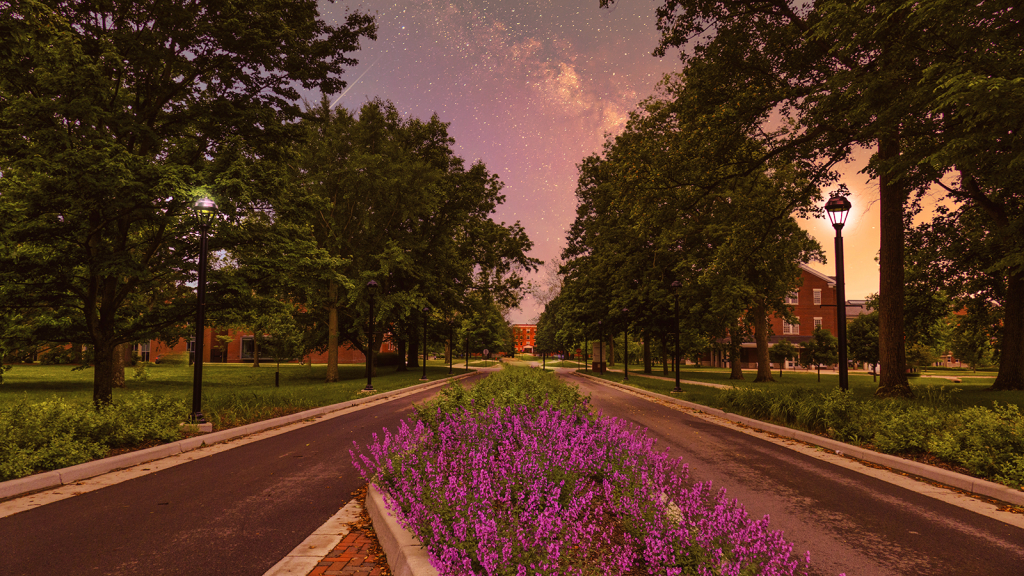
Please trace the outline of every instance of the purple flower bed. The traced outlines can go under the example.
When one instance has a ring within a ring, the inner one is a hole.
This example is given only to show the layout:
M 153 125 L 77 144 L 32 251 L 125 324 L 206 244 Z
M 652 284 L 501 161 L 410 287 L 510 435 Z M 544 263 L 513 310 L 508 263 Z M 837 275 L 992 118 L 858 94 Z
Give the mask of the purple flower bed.
M 740 505 L 706 483 L 688 484 L 686 465 L 654 450 L 654 440 L 644 432 L 617 419 L 590 419 L 553 410 L 495 406 L 483 411 L 454 410 L 432 427 L 404 422 L 394 435 L 388 431 L 352 459 L 362 475 L 385 493 L 387 505 L 427 548 L 432 563 L 442 575 L 611 574 L 790 575 L 804 572 L 808 560 L 794 557 L 792 547 L 779 532 L 768 529 L 768 518 L 752 520 Z

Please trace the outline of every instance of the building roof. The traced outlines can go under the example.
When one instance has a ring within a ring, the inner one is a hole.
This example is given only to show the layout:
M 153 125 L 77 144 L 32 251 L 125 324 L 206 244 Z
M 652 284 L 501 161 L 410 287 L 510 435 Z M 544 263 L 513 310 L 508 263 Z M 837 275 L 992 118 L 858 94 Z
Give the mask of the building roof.
M 826 281 L 830 287 L 834 287 L 836 284 L 835 278 L 826 275 L 820 272 L 813 269 L 804 263 L 800 263 L 800 268 L 808 273 L 821 279 Z

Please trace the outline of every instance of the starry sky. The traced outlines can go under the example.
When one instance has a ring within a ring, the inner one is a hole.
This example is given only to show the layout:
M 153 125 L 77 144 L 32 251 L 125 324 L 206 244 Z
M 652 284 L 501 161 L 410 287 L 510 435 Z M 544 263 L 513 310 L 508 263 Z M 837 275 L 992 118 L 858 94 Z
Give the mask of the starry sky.
M 659 37 L 655 24 L 656 0 L 619 0 L 613 9 L 600 9 L 596 0 L 362 0 L 320 4 L 325 19 L 342 21 L 346 10 L 354 9 L 377 15 L 378 37 L 353 55 L 360 63 L 347 72 L 348 89 L 328 97 L 339 106 L 354 109 L 376 96 L 391 101 L 405 114 L 426 119 L 435 113 L 449 125 L 457 153 L 469 163 L 480 158 L 505 184 L 506 201 L 494 218 L 501 222 L 521 222 L 535 245 L 531 256 L 547 261 L 559 255 L 565 244 L 565 234 L 575 216 L 576 165 L 587 155 L 600 151 L 607 135 L 619 134 L 635 104 L 652 94 L 664 74 L 681 70 L 677 53 L 659 59 L 651 55 Z M 874 260 L 879 244 L 876 183 L 857 173 L 870 153 L 865 152 L 844 170 L 854 206 L 844 232 L 848 299 L 864 298 L 878 289 L 878 267 Z M 834 231 L 825 219 L 802 224 L 825 248 L 828 264 L 812 263 L 813 268 L 834 275 Z M 542 309 L 529 297 L 510 319 L 515 322 L 533 321 Z M 543 271 L 533 279 L 543 281 Z

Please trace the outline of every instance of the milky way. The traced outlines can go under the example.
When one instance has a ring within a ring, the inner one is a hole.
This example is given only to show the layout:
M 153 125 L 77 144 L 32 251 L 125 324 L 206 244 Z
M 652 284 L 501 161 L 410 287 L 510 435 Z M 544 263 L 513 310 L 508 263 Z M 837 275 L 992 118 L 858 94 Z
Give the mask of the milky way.
M 659 3 L 647 0 L 620 0 L 612 10 L 600 9 L 597 0 L 399 0 L 374 0 L 358 3 L 321 4 L 325 19 L 341 21 L 351 8 L 377 15 L 378 41 L 366 43 L 355 56 L 360 63 L 345 75 L 351 86 L 341 95 L 327 95 L 350 110 L 375 97 L 391 100 L 403 113 L 426 119 L 435 113 L 449 125 L 458 152 L 466 161 L 482 160 L 505 184 L 506 204 L 498 210 L 497 221 L 521 221 L 536 246 L 531 255 L 546 261 L 559 255 L 575 213 L 576 165 L 586 156 L 600 151 L 607 135 L 619 133 L 635 104 L 652 94 L 664 74 L 681 69 L 676 53 L 659 59 L 651 55 L 658 42 L 654 11 Z M 866 216 L 864 241 L 873 244 L 860 250 L 848 247 L 847 266 L 868 265 L 871 279 L 862 287 L 850 281 L 847 293 L 854 299 L 877 289 L 877 267 L 870 260 L 877 248 L 877 216 Z M 814 222 L 805 226 L 829 249 L 832 245 L 830 227 Z M 524 322 L 540 314 L 535 304 L 528 302 L 512 318 Z M 863 176 L 847 184 L 866 188 Z M 816 266 L 831 275 L 831 266 Z M 843 233 L 857 235 L 857 229 Z

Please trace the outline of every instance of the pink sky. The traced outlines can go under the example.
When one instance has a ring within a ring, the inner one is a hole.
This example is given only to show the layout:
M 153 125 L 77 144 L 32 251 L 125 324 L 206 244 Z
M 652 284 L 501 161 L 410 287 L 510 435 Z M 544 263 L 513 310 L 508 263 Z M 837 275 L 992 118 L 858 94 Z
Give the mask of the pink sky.
M 620 0 L 613 11 L 598 9 L 598 0 L 372 0 L 346 6 L 378 14 L 378 38 L 356 55 L 360 62 L 347 76 L 350 86 L 342 95 L 329 95 L 350 110 L 376 96 L 393 101 L 402 112 L 426 119 L 435 112 L 448 123 L 459 154 L 468 161 L 480 159 L 504 181 L 507 200 L 495 219 L 508 222 L 520 221 L 535 244 L 532 256 L 545 260 L 558 256 L 565 244 L 565 233 L 575 216 L 576 164 L 589 154 L 599 152 L 607 134 L 617 134 L 624 125 L 628 112 L 652 92 L 663 75 L 680 69 L 679 59 L 673 55 L 660 59 L 650 55 L 658 40 L 653 10 L 661 3 L 650 0 Z M 878 290 L 878 268 L 874 259 L 879 247 L 877 184 L 856 173 L 860 166 L 849 166 L 846 172 L 854 206 L 844 232 L 848 299 L 864 298 Z M 824 247 L 829 263 L 811 265 L 829 275 L 834 275 L 834 231 L 826 220 L 802 224 Z M 529 298 L 510 318 L 516 322 L 528 321 L 540 314 L 540 307 Z M 345 3 L 321 5 L 328 19 L 344 15 Z

